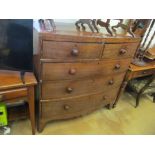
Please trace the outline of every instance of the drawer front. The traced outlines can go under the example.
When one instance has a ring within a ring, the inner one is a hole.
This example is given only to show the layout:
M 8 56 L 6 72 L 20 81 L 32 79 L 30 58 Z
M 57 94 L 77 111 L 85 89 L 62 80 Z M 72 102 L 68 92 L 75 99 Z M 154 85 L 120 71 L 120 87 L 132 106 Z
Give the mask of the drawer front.
M 102 58 L 109 59 L 124 58 L 126 58 L 133 57 L 138 46 L 138 44 L 136 43 L 125 43 L 121 44 L 105 44 L 105 47 L 103 53 Z
M 138 71 L 133 73 L 133 77 L 141 77 L 153 74 L 155 73 L 155 69 L 152 69 L 148 70 Z
M 124 73 L 113 76 L 108 76 L 104 77 L 104 76 L 95 77 L 87 79 L 80 80 L 68 80 L 64 81 L 48 82 L 43 82 L 42 85 L 42 99 L 48 99 L 63 98 L 70 97 L 87 94 L 101 92 L 109 90 L 114 89 L 120 85 L 123 79 L 124 75 Z
M 22 97 L 26 97 L 27 95 L 27 89 L 25 88 L 20 88 L 22 89 L 17 89 L 2 91 L 0 91 L 0 101 L 5 101 L 14 99 Z
M 45 80 L 61 80 L 74 79 L 88 77 L 98 75 L 107 75 L 112 74 L 125 72 L 128 68 L 131 60 L 130 59 L 126 59 L 126 60 L 101 61 L 97 61 L 81 63 L 43 63 L 42 66 L 42 79 Z
M 103 49 L 103 44 L 95 43 L 79 43 L 65 42 L 43 41 L 43 46 L 42 57 L 44 58 L 51 59 L 68 60 L 73 60 L 73 61 L 81 59 L 96 59 L 100 57 Z
M 41 102 L 41 118 L 47 120 L 61 119 L 65 119 L 74 117 L 86 114 L 91 112 L 94 110 L 101 108 L 106 105 L 111 103 L 115 101 L 117 94 L 118 89 L 114 91 L 109 93 L 102 94 L 104 93 L 90 95 L 88 96 L 79 97 L 67 99 L 52 101 L 45 101 Z

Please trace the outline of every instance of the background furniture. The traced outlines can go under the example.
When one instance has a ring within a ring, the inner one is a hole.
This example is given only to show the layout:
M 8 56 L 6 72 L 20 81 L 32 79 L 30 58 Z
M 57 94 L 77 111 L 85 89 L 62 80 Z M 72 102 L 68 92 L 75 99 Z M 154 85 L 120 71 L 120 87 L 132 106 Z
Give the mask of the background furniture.
M 27 105 L 26 101 L 22 100 L 13 104 L 11 103 L 7 103 L 7 109 L 9 123 L 10 122 L 19 120 L 26 119 L 29 117 L 28 103 Z
M 146 52 L 144 56 L 146 58 L 151 60 L 155 60 L 155 47 L 151 47 L 153 48 L 149 48 Z
M 154 82 L 155 78 L 155 74 L 151 75 L 153 76 L 137 79 L 133 79 L 128 82 L 128 85 L 127 85 L 130 90 L 137 94 L 136 101 L 136 106 L 134 107 L 138 107 L 141 95 L 144 94 L 148 94 L 153 95 L 153 102 L 155 102 L 155 80 Z
M 47 122 L 54 120 L 66 119 L 75 117 L 83 115 L 91 112 L 95 110 L 103 107 L 107 105 L 111 108 L 115 102 L 116 99 L 125 74 L 138 45 L 140 40 L 140 38 L 128 36 L 124 36 L 110 37 L 104 35 L 100 33 L 82 32 L 72 31 L 67 30 L 65 31 L 58 31 L 52 32 L 42 31 L 38 29 L 36 36 L 38 36 L 39 40 L 38 44 L 33 47 L 37 47 L 34 52 L 36 53 L 34 63 L 35 61 L 35 69 L 36 73 L 39 83 L 38 87 L 39 101 L 39 111 L 38 130 L 42 131 Z
M 146 77 L 141 79 L 137 78 L 139 79 L 133 79 L 129 81 L 127 87 L 128 85 L 128 88 L 137 94 L 136 100 L 136 104 L 135 108 L 136 107 L 139 105 L 139 101 L 142 94 L 149 94 L 153 95 L 153 102 L 155 102 L 155 80 L 154 82 L 155 78 L 155 74 L 154 74 L 150 77 Z
M 120 90 L 119 93 L 117 100 L 118 100 L 120 96 L 124 91 L 124 89 L 125 89 L 127 85 L 130 80 L 135 79 L 140 77 L 144 77 L 154 75 L 155 73 L 155 61 L 150 61 L 152 62 L 147 62 L 147 65 L 145 66 L 137 66 L 133 64 L 130 64 L 130 66 L 125 76 L 124 81 Z M 145 81 L 145 83 L 136 90 L 135 91 L 140 95 L 137 98 L 137 103 L 136 105 L 140 104 L 139 103 L 139 99 L 141 95 L 145 90 L 153 81 L 153 79 L 154 77 L 147 79 L 147 81 Z M 154 82 L 152 86 L 154 87 Z M 145 85 L 146 83 L 146 87 L 144 87 Z M 116 105 L 117 104 L 113 105 L 116 106 Z M 143 88 L 145 89 L 142 89 Z M 147 91 L 146 92 L 147 94 Z
M 143 60 L 145 60 L 144 58 L 145 54 L 152 45 L 155 35 L 154 27 L 155 25 L 155 21 L 154 19 L 149 22 L 149 19 L 148 21 L 150 24 L 148 29 L 146 29 L 147 27 L 143 30 L 145 30 L 145 35 L 143 36 L 139 45 L 139 48 L 138 48 L 133 60 L 132 63 L 138 66 L 145 66 L 146 64 L 147 63 Z
M 135 34 L 139 36 L 143 37 L 147 29 L 148 28 L 151 21 L 151 19 L 136 19 L 133 24 L 133 26 L 132 30 L 134 33 Z
M 0 101 L 5 101 L 3 102 L 13 104 L 15 103 L 22 100 L 27 101 L 29 106 L 29 110 L 31 123 L 32 129 L 32 133 L 35 134 L 35 111 L 34 94 L 34 87 L 37 83 L 37 82 L 33 74 L 33 73 L 26 72 L 24 78 L 25 82 L 24 85 L 20 77 L 20 72 L 14 71 L 12 71 L 0 70 Z

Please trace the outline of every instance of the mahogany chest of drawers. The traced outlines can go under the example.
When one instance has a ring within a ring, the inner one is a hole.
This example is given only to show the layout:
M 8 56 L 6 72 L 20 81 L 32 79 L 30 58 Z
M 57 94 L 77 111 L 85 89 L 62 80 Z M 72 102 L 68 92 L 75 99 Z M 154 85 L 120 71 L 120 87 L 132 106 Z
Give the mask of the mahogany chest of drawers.
M 95 34 L 80 32 L 60 32 L 38 32 L 39 42 L 34 61 L 36 74 L 39 82 L 38 90 L 39 102 L 39 111 L 38 128 L 40 132 L 43 129 L 47 122 L 54 120 L 65 119 L 71 118 L 83 115 L 108 105 L 112 106 L 114 104 L 126 72 L 133 56 L 136 50 L 140 40 L 139 38 L 123 37 L 105 37 L 101 34 Z

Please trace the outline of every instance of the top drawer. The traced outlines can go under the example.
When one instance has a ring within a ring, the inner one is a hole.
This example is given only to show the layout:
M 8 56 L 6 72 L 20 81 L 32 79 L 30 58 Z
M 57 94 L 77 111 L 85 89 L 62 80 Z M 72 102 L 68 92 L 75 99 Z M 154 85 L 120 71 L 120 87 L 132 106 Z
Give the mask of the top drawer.
M 149 69 L 147 70 L 142 70 L 134 72 L 133 71 L 133 75 L 132 73 L 133 77 L 137 77 L 135 78 L 140 77 L 151 75 L 155 73 L 155 69 Z
M 123 43 L 121 44 L 105 44 L 104 52 L 103 53 L 102 58 L 110 59 L 114 59 L 125 58 L 133 57 L 138 45 L 137 43 Z
M 68 60 L 73 60 L 73 61 L 81 59 L 96 59 L 100 58 L 103 48 L 103 44 L 101 43 L 82 43 L 64 42 L 47 41 L 43 41 L 43 45 L 42 58 L 51 59 Z

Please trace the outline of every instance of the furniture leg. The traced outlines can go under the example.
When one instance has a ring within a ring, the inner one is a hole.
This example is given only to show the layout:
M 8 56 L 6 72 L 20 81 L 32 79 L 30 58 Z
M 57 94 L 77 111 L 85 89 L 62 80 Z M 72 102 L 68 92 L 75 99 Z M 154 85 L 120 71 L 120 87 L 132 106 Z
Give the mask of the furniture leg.
M 34 97 L 34 86 L 30 86 L 32 87 L 28 87 L 28 103 L 29 107 L 30 119 L 32 128 L 32 132 L 33 136 L 35 133 L 35 112 Z
M 78 24 L 80 23 L 78 22 L 75 23 L 77 29 L 80 30 L 80 26 Z
M 155 94 L 153 94 L 153 101 L 155 104 Z
M 92 32 L 94 32 L 94 31 L 91 25 L 89 23 L 88 25 L 89 27 Z
M 143 93 L 149 86 L 153 81 L 155 77 L 155 74 L 153 75 L 152 76 L 150 79 L 145 85 L 139 92 L 137 96 L 136 102 L 136 106 L 135 106 L 136 108 L 139 104 L 139 101 L 140 97 Z
M 111 36 L 113 36 L 113 35 L 110 29 L 108 28 L 110 27 L 106 27 L 107 32 L 110 33 Z
M 39 118 L 38 127 L 38 132 L 42 132 L 46 124 L 45 122 L 40 119 Z
M 113 103 L 111 103 L 106 106 L 110 111 L 113 107 Z
M 135 108 L 137 108 L 139 105 L 139 101 L 142 93 L 138 93 L 136 99 L 136 104 Z
M 84 24 L 81 24 L 83 32 L 84 31 L 85 31 L 86 28 L 85 28 Z

